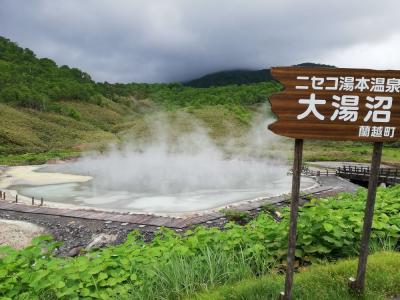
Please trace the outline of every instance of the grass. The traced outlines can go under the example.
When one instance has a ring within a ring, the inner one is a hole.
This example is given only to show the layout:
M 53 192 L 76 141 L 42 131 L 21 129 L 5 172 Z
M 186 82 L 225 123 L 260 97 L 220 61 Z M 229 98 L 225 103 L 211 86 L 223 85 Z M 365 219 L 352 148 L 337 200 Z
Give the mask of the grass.
M 141 141 L 148 142 L 153 141 L 156 136 L 163 136 L 161 130 L 165 130 L 165 123 L 168 123 L 167 129 L 173 139 L 200 126 L 204 128 L 211 138 L 218 143 L 233 137 L 238 137 L 245 134 L 249 127 L 248 122 L 243 122 L 236 112 L 222 105 L 177 109 L 173 111 L 165 111 L 155 108 L 146 112 L 137 113 L 137 109 L 110 101 L 105 101 L 103 107 L 89 103 L 82 103 L 71 101 L 63 101 L 63 106 L 78 112 L 80 117 L 77 119 L 51 112 L 42 112 L 0 104 L 0 164 L 5 165 L 30 164 L 43 163 L 50 159 L 74 157 L 81 152 L 93 150 L 105 150 L 109 144 L 125 141 Z M 162 124 L 157 130 L 153 125 L 157 123 Z M 251 116 L 251 110 L 246 112 Z
M 115 135 L 100 126 L 93 121 L 83 120 L 76 120 L 70 117 L 50 112 L 40 112 L 27 109 L 15 108 L 8 105 L 0 104 L 0 156 L 30 153 L 43 153 L 51 151 L 63 150 L 76 151 L 88 149 L 100 146 L 117 139 Z M 110 120 L 104 120 L 104 127 L 108 124 Z M 107 113 L 109 109 L 103 108 L 102 113 Z M 121 115 L 119 117 L 121 121 L 125 117 Z
M 221 142 L 225 139 L 235 138 L 245 134 L 250 126 L 246 122 L 242 122 L 234 112 L 225 106 L 218 105 L 216 106 L 206 106 L 198 108 L 187 108 L 170 111 L 155 111 L 149 114 L 143 114 L 139 115 L 135 118 L 114 126 L 112 130 L 124 139 L 131 138 L 140 139 L 153 139 L 155 136 L 163 134 L 162 130 L 168 130 L 173 136 L 177 137 L 185 133 L 188 133 L 200 127 L 205 129 L 212 139 L 217 142 Z
M 55 157 L 65 158 L 73 156 L 82 151 L 105 150 L 110 143 L 119 143 L 123 141 L 152 142 L 162 132 L 158 129 L 154 129 L 153 123 L 164 124 L 158 127 L 165 131 L 166 126 L 164 120 L 168 122 L 168 129 L 172 139 L 179 137 L 183 133 L 189 132 L 200 125 L 217 145 L 223 148 L 228 155 L 234 152 L 260 157 L 278 156 L 291 159 L 293 143 L 291 139 L 281 138 L 272 139 L 262 145 L 254 145 L 256 138 L 248 135 L 252 122 L 261 124 L 260 120 L 268 114 L 268 107 L 261 105 L 242 107 L 224 105 L 207 105 L 195 107 L 192 106 L 165 111 L 149 100 L 146 104 L 119 103 L 104 99 L 102 105 L 71 101 L 62 101 L 62 106 L 77 112 L 80 117 L 75 119 L 71 117 L 51 112 L 43 112 L 0 104 L 0 164 L 10 165 L 42 163 Z M 373 145 L 366 143 L 317 141 L 306 140 L 304 150 L 305 161 L 341 161 L 370 162 Z M 400 166 L 400 149 L 386 144 L 383 153 L 382 162 Z
M 304 146 L 304 161 L 340 161 L 363 162 L 367 163 L 371 161 L 373 147 L 372 143 L 364 143 L 346 142 L 342 141 L 338 142 L 334 141 L 318 141 L 306 140 Z M 400 152 L 398 147 L 394 147 L 385 143 L 382 155 L 382 163 L 400 166 Z M 290 140 L 286 141 L 287 149 L 292 149 L 294 143 Z M 292 151 L 286 151 L 288 157 L 292 157 Z
M 7 247 L 0 248 L 0 296 L 16 299 L 47 299 L 44 295 L 53 295 L 47 298 L 74 299 L 100 296 L 104 299 L 179 299 L 190 296 L 199 291 L 212 291 L 201 299 L 255 299 L 278 294 L 282 286 L 283 277 L 275 274 L 282 270 L 287 250 L 287 234 L 289 211 L 283 207 L 281 221 L 277 222 L 269 215 L 261 214 L 254 220 L 243 226 L 232 223 L 227 224 L 224 230 L 199 226 L 182 234 L 166 228 L 160 229 L 151 241 L 145 242 L 139 232 L 132 232 L 122 244 L 105 248 L 72 258 L 54 256 L 53 249 L 60 246 L 47 237 L 34 238 L 33 246 L 18 250 Z M 366 192 L 363 188 L 355 194 L 340 194 L 334 198 L 315 200 L 300 208 L 299 215 L 296 260 L 300 266 L 316 265 L 322 262 L 326 266 L 304 268 L 295 278 L 298 299 L 313 299 L 321 295 L 328 299 L 331 295 L 346 296 L 346 278 L 355 275 L 356 260 L 339 262 L 340 267 L 327 263 L 357 255 L 365 203 Z M 371 252 L 399 249 L 400 200 L 400 186 L 378 190 L 371 241 Z M 390 260 L 381 259 L 375 262 L 371 259 L 368 272 L 369 300 L 398 293 L 393 287 L 399 288 L 399 254 L 393 254 Z
M 350 293 L 347 287 L 347 282 L 348 278 L 354 276 L 357 268 L 357 259 L 341 260 L 335 263 L 320 265 L 314 265 L 310 267 L 301 269 L 299 273 L 295 275 L 293 295 L 294 299 L 320 300 L 327 299 L 341 300 L 350 299 L 388 299 L 400 294 L 400 253 L 396 252 L 382 252 L 370 255 L 368 262 L 365 293 L 363 297 Z M 223 286 L 214 290 L 191 296 L 187 299 L 211 299 L 215 300 L 222 299 L 249 299 L 253 300 L 258 299 L 277 299 L 278 294 L 283 290 L 284 279 L 283 275 L 272 274 L 264 276 L 260 278 L 245 280 L 235 284 Z
M 233 283 L 253 276 L 254 272 L 245 257 L 239 253 L 228 253 L 220 249 L 205 248 L 202 253 L 196 256 L 180 255 L 173 256 L 167 264 L 161 267 L 157 267 L 152 270 L 157 281 L 157 285 L 145 285 L 143 290 L 136 290 L 132 292 L 133 299 L 180 299 L 184 296 L 193 294 L 197 291 L 212 286 L 216 286 L 226 282 Z M 262 270 L 266 272 L 270 269 L 266 267 Z
M 51 160 L 60 159 L 66 159 L 80 156 L 81 152 L 77 151 L 65 150 L 66 151 L 59 150 L 51 151 L 39 153 L 30 153 L 10 155 L 6 155 L 0 156 L 0 165 L 14 166 L 21 165 L 29 164 L 36 165 L 43 164 Z

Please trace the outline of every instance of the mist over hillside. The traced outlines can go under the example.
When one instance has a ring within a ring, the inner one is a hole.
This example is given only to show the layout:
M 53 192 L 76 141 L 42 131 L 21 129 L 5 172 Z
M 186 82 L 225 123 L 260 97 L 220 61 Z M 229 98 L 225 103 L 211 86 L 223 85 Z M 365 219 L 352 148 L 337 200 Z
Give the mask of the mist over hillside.
M 27 48 L 22 47 L 7 38 L 0 37 L 0 155 L 5 163 L 19 163 L 13 159 L 5 156 L 25 155 L 19 159 L 32 163 L 45 162 L 47 158 L 57 157 L 60 153 L 67 156 L 69 152 L 74 153 L 94 149 L 104 149 L 108 143 L 123 142 L 130 134 L 146 136 L 147 132 L 143 120 L 149 115 L 156 116 L 158 112 L 165 114 L 174 119 L 182 112 L 189 113 L 188 116 L 195 117 L 203 121 L 215 140 L 219 140 L 231 132 L 244 132 L 254 117 L 254 109 L 261 104 L 266 103 L 269 95 L 280 90 L 280 85 L 273 81 L 264 81 L 256 84 L 219 86 L 202 89 L 176 83 L 162 84 L 130 83 L 126 84 L 105 82 L 101 83 L 93 81 L 89 74 L 76 68 L 65 66 L 58 66 L 56 62 L 46 58 L 38 58 L 34 52 Z M 31 155 L 40 153 L 50 154 L 37 159 Z M 177 126 L 176 135 L 181 134 L 185 126 Z M 268 113 L 266 107 L 263 113 Z
M 188 86 L 201 88 L 205 88 L 215 86 L 222 86 L 235 84 L 239 85 L 244 84 L 248 84 L 257 83 L 274 80 L 270 69 L 252 70 L 241 70 L 236 70 L 222 71 L 205 75 L 199 78 L 183 82 L 183 85 Z M 295 65 L 301 67 L 323 67 L 332 68 L 335 66 L 315 63 L 308 62 Z
M 145 120 L 164 116 L 177 121 L 174 133 L 178 136 L 187 131 L 187 126 L 179 116 L 183 113 L 187 113 L 185 118 L 194 118 L 201 121 L 215 144 L 220 147 L 226 138 L 233 135 L 240 136 L 246 135 L 258 113 L 265 114 L 270 118 L 274 118 L 267 104 L 269 95 L 279 92 L 282 87 L 278 82 L 269 79 L 270 69 L 254 71 L 245 70 L 224 72 L 208 75 L 195 81 L 164 84 L 94 82 L 88 73 L 70 66 L 60 66 L 55 62 L 46 58 L 38 58 L 34 52 L 17 44 L 6 38 L 0 36 L 0 164 L 40 164 L 54 158 L 75 157 L 83 152 L 95 150 L 104 151 L 110 143 L 119 144 L 133 138 L 137 141 L 150 137 Z M 326 144 L 310 143 L 309 150 L 305 149 L 305 155 L 314 159 L 355 160 L 365 160 L 369 153 L 359 148 L 335 151 L 336 144 L 330 144 L 321 154 L 317 151 Z M 394 149 L 389 156 L 389 161 L 397 161 L 398 150 Z M 306 63 L 300 66 L 317 67 L 333 67 L 325 65 Z M 389 146 L 398 147 L 398 143 L 393 143 Z M 324 155 L 333 150 L 334 155 Z

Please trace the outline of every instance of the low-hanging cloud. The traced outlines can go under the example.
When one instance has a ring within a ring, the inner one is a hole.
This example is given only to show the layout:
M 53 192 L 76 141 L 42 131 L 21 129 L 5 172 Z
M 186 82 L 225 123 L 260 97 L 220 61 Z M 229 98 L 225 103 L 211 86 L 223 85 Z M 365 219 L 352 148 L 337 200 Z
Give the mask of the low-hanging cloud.
M 259 69 L 275 65 L 287 65 L 310 61 L 337 65 L 347 67 L 400 68 L 400 56 L 392 48 L 400 49 L 400 32 L 398 24 L 398 14 L 400 2 L 394 0 L 382 1 L 367 0 L 363 1 L 324 1 L 312 0 L 300 1 L 290 0 L 274 1 L 250 0 L 246 1 L 232 0 L 213 1 L 209 0 L 156 0 L 152 1 L 138 0 L 120 0 L 112 1 L 90 0 L 86 1 L 72 0 L 67 1 L 41 0 L 34 1 L 10 0 L 1 0 L 0 19 L 0 34 L 36 51 L 40 57 L 51 57 L 59 64 L 66 64 L 80 68 L 90 73 L 96 81 L 148 82 L 186 80 L 207 73 L 224 69 L 245 68 Z

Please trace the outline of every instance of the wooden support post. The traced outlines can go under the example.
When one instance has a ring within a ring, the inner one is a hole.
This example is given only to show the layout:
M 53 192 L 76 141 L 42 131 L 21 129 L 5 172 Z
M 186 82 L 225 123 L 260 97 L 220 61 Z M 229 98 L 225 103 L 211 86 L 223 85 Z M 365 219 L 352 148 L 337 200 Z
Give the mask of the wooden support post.
M 18 203 L 18 194 L 16 194 L 15 199 L 15 203 Z
M 32 205 L 34 205 L 34 197 L 32 197 Z
M 382 151 L 383 143 L 381 142 L 375 142 L 373 152 L 371 165 L 367 199 L 365 210 L 363 230 L 360 248 L 360 253 L 359 257 L 358 268 L 356 278 L 350 278 L 349 287 L 353 290 L 359 293 L 363 293 L 365 285 L 365 276 L 367 264 L 369 245 L 369 241 L 371 233 L 375 203 L 376 193 L 378 182 Z
M 295 139 L 294 159 L 293 166 L 292 189 L 291 198 L 290 213 L 289 238 L 288 240 L 289 244 L 288 247 L 287 266 L 285 282 L 285 291 L 281 292 L 280 299 L 285 300 L 290 300 L 292 296 L 292 290 L 294 273 L 295 253 L 296 244 L 297 228 L 297 222 L 299 202 L 300 187 L 301 169 L 302 158 L 303 148 L 303 139 Z
M 44 203 L 43 198 L 44 197 L 41 197 L 40 207 L 41 206 L 43 206 L 43 201 Z

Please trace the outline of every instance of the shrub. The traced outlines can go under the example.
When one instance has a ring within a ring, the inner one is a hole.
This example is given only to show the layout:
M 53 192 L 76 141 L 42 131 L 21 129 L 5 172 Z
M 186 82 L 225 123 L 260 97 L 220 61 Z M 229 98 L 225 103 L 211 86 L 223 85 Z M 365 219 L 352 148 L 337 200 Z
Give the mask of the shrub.
M 232 209 L 223 209 L 225 210 L 221 210 L 221 211 L 228 220 L 231 221 L 235 222 L 235 223 L 243 225 L 248 223 L 251 219 L 250 213 L 246 211 L 239 211 Z
M 150 298 L 177 298 L 198 289 L 205 288 L 246 277 L 265 274 L 271 267 L 284 261 L 286 256 L 289 213 L 287 208 L 282 210 L 282 221 L 278 222 L 269 215 L 262 214 L 256 219 L 243 226 L 231 222 L 227 224 L 225 229 L 197 227 L 180 235 L 171 230 L 162 228 L 151 242 L 145 243 L 137 232 L 132 232 L 123 244 L 99 250 L 77 258 L 68 258 L 54 257 L 51 252 L 57 245 L 47 239 L 36 240 L 34 245 L 18 251 L 6 246 L 2 248 L 0 256 L 0 297 L 20 299 L 34 299 L 42 297 L 56 297 L 64 299 L 83 298 Z M 328 199 L 314 200 L 300 208 L 296 257 L 300 262 L 326 258 L 333 260 L 358 254 L 366 194 L 366 190 L 360 189 L 356 194 L 342 194 Z M 400 185 L 391 188 L 378 190 L 371 242 L 375 250 L 381 242 L 399 249 L 400 223 Z M 239 271 L 233 272 L 236 267 Z

